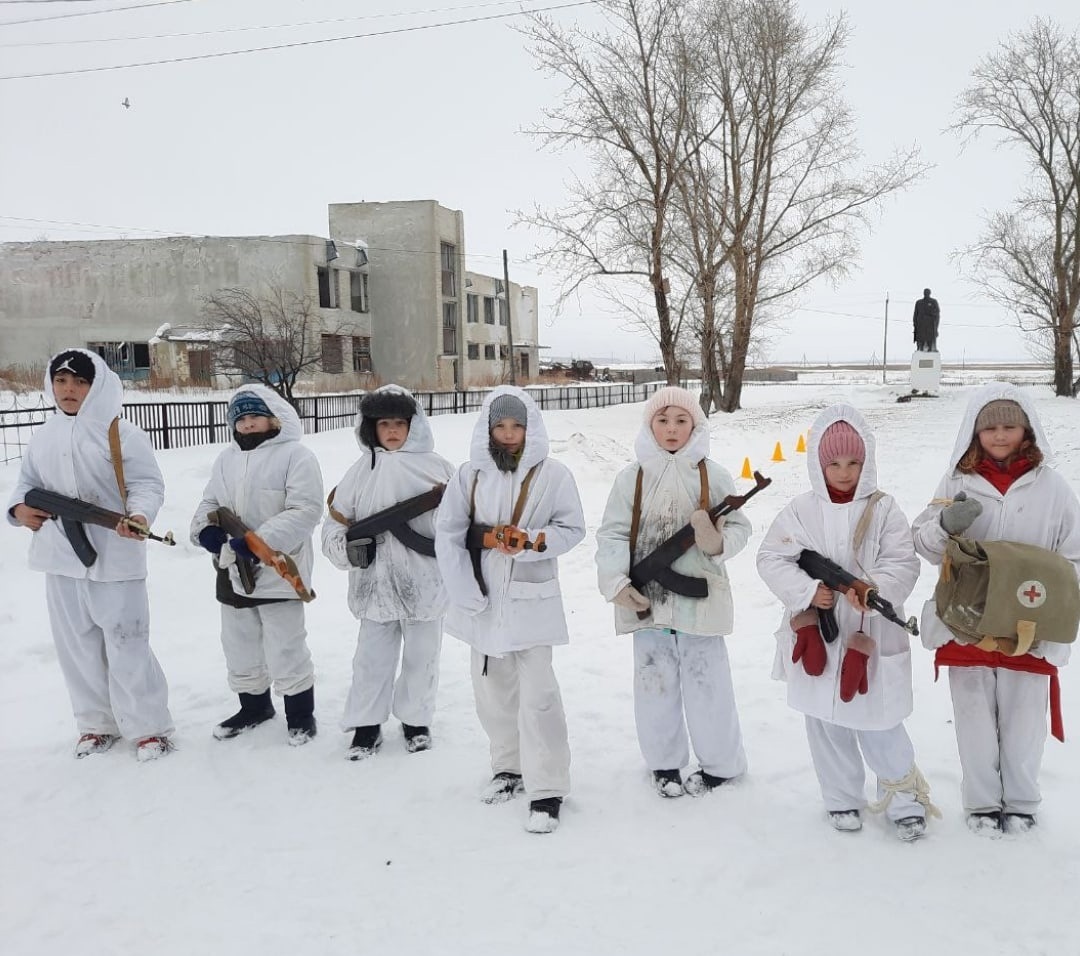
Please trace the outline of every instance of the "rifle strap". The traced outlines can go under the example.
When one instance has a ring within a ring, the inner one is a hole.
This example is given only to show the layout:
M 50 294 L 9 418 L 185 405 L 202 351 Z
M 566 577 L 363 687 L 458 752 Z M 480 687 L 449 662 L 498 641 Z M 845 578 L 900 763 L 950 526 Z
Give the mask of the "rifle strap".
M 119 418 L 115 417 L 111 422 L 108 431 L 108 438 L 110 450 L 110 456 L 116 478 L 122 505 L 121 511 L 127 515 L 127 494 L 123 468 L 122 453 L 119 434 Z
M 521 485 L 509 523 L 516 527 L 523 512 L 533 477 L 540 466 L 539 462 L 530 469 Z M 475 499 L 478 480 L 480 471 L 475 470 L 470 495 L 470 506 L 469 513 L 471 524 L 475 513 Z
M 640 527 L 642 496 L 643 470 L 639 465 L 636 478 L 634 497 L 631 515 L 630 540 L 630 559 L 633 564 Z M 699 503 L 701 510 L 709 510 L 709 492 L 707 466 L 704 458 L 698 462 L 699 478 L 700 482 Z
M 333 507 L 333 503 L 336 491 L 336 485 L 328 495 L 327 500 L 328 511 L 331 517 L 336 521 L 348 527 L 350 523 L 342 514 Z

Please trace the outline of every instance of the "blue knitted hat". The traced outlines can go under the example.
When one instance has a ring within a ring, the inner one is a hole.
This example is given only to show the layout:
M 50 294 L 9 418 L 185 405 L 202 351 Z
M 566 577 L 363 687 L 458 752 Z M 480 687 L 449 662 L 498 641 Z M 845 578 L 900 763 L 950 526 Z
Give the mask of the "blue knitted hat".
M 258 415 L 270 418 L 274 417 L 272 412 L 263 400 L 257 395 L 251 392 L 240 392 L 231 399 L 228 409 L 228 419 L 230 428 L 234 429 L 239 419 L 247 415 Z

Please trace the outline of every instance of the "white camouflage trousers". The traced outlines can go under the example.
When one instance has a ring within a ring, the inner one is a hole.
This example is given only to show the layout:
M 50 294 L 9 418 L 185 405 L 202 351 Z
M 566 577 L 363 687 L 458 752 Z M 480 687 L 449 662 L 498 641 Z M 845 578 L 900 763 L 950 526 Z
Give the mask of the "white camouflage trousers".
M 471 656 L 471 671 L 479 719 L 489 738 L 492 771 L 521 773 L 529 800 L 566 796 L 570 788 L 570 755 L 566 722 L 560 691 L 552 665 L 552 647 L 540 646 L 507 654 L 503 657 L 487 657 L 473 649 Z
M 827 811 L 862 810 L 867 804 L 865 793 L 865 766 L 869 766 L 878 779 L 876 800 L 881 800 L 886 794 L 879 781 L 900 781 L 911 771 L 915 761 L 914 749 L 903 723 L 884 731 L 856 730 L 806 715 L 806 730 L 812 759 Z M 925 817 L 925 808 L 916 800 L 913 792 L 896 792 L 885 810 L 887 818 L 893 821 L 913 816 Z
M 352 682 L 346 702 L 342 724 L 344 730 L 384 723 L 391 713 L 403 723 L 415 726 L 430 726 L 434 715 L 438 687 L 442 636 L 442 618 L 432 621 L 400 621 L 378 622 L 362 618 L 354 657 Z M 399 658 L 401 662 L 400 673 L 395 681 Z
M 1048 676 L 987 667 L 949 667 L 949 678 L 954 714 L 954 723 L 962 772 L 962 801 L 966 813 L 1002 810 L 1011 813 L 1036 814 L 1042 800 L 1038 780 L 1047 732 Z
M 637 733 L 642 754 L 650 771 L 681 769 L 689 763 L 688 742 L 692 745 L 701 767 L 706 773 L 728 779 L 744 774 L 747 768 L 725 640 L 719 636 L 696 636 L 668 630 L 648 628 L 634 632 L 634 704 Z
M 149 607 L 145 580 L 100 582 L 46 574 L 46 600 L 55 647 L 68 690 L 79 733 L 116 734 L 134 740 L 173 733 L 173 723 L 168 707 L 168 686 L 162 670 L 149 644 Z
M 303 603 L 299 600 L 286 600 L 279 603 L 262 605 L 252 608 L 235 608 L 221 604 L 221 639 L 226 662 L 230 689 L 237 693 L 262 694 L 272 685 L 279 695 L 292 695 L 309 689 L 314 683 L 313 665 L 307 644 Z

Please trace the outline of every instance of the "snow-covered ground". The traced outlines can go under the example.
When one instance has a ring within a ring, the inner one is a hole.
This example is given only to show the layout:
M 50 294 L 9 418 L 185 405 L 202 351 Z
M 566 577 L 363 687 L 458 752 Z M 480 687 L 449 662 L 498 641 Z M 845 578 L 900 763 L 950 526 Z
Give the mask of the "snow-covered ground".
M 637 747 L 633 724 L 630 640 L 613 634 L 611 611 L 595 590 L 594 535 L 614 475 L 629 459 L 642 405 L 545 414 L 555 456 L 574 469 L 591 533 L 561 564 L 572 644 L 555 652 L 572 737 L 573 785 L 558 833 L 541 837 L 524 832 L 525 803 L 483 806 L 475 796 L 488 777 L 487 743 L 474 714 L 466 648 L 447 637 L 433 751 L 407 756 L 393 720 L 382 753 L 366 763 L 347 763 L 338 724 L 350 676 L 356 629 L 345 604 L 345 576 L 318 557 L 307 624 L 316 665 L 320 735 L 307 748 L 286 747 L 282 718 L 234 741 L 212 740 L 210 728 L 235 708 L 225 680 L 209 557 L 186 542 L 186 530 L 218 446 L 162 452 L 168 500 L 156 527 L 177 532 L 177 548 L 150 545 L 153 642 L 170 682 L 178 751 L 155 764 L 136 764 L 129 741 L 102 757 L 73 760 L 74 730 L 45 615 L 43 578 L 24 566 L 28 532 L 0 525 L 0 882 L 0 947 L 11 956 L 190 953 L 274 956 L 469 954 L 822 954 L 1070 954 L 1080 952 L 1080 766 L 1074 741 L 1080 732 L 1080 667 L 1065 668 L 1062 678 L 1067 744 L 1048 741 L 1042 777 L 1045 802 L 1036 831 L 989 841 L 967 832 L 959 800 L 959 775 L 946 681 L 934 684 L 930 654 L 916 650 L 914 713 L 907 725 L 943 816 L 920 843 L 905 845 L 877 818 L 858 834 L 837 834 L 826 824 L 799 717 L 785 706 L 783 686 L 769 679 L 779 609 L 754 572 L 756 544 L 780 506 L 807 485 L 805 457 L 793 449 L 820 407 L 844 399 L 862 409 L 877 432 L 881 481 L 912 517 L 925 505 L 943 469 L 970 387 L 946 388 L 940 398 L 896 404 L 899 387 L 824 381 L 819 384 L 747 386 L 742 412 L 712 417 L 713 456 L 737 475 L 746 456 L 775 483 L 747 506 L 755 537 L 730 566 L 736 597 L 736 630 L 729 643 L 750 771 L 740 782 L 699 799 L 661 800 L 653 791 Z M 1080 405 L 1031 386 L 1063 473 L 1080 489 Z M 358 454 L 350 430 L 305 438 L 319 457 L 329 489 Z M 433 418 L 438 450 L 456 462 L 466 451 L 472 415 Z M 926 566 L 908 613 L 916 613 L 934 585 L 934 572 Z M 6 500 L 17 473 L 0 465 L 0 499 Z M 769 461 L 778 441 L 787 461 Z

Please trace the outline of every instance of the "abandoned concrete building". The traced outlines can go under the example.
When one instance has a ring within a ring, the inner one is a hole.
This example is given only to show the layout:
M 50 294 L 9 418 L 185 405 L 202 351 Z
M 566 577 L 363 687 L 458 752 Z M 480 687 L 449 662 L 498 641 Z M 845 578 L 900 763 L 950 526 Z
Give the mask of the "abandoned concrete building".
M 346 389 L 393 381 L 416 388 L 452 389 L 488 385 L 508 379 L 511 360 L 519 383 L 530 380 L 538 370 L 538 290 L 466 270 L 464 215 L 430 200 L 333 204 L 329 206 L 329 236 L 291 235 L 0 243 L 0 367 L 41 365 L 48 354 L 67 346 L 95 348 L 122 377 L 135 380 L 153 376 L 181 384 L 228 385 L 214 379 L 213 350 L 223 347 L 204 317 L 204 298 L 222 289 L 244 289 L 258 295 L 277 289 L 309 299 L 322 359 L 312 377 L 319 388 Z

